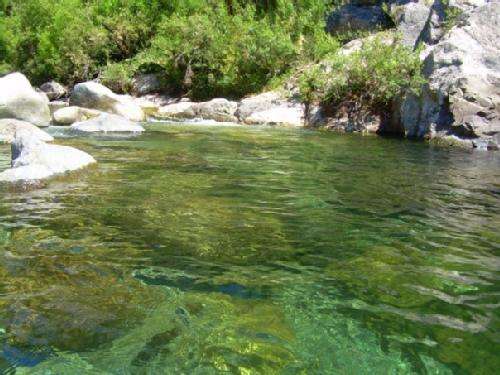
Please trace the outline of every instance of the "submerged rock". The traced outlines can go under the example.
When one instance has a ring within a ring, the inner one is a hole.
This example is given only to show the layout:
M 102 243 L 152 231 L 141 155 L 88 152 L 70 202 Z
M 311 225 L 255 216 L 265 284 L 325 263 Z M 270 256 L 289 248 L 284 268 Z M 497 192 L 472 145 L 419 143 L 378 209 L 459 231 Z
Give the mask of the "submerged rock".
M 24 121 L 13 119 L 0 119 L 0 142 L 11 143 L 13 142 L 18 132 L 29 134 L 30 138 L 37 139 L 41 141 L 48 142 L 53 141 L 53 137 L 47 133 L 30 123 Z
M 34 181 L 44 179 L 70 171 L 77 170 L 95 162 L 94 158 L 88 154 L 72 147 L 48 144 L 44 142 L 27 129 L 17 131 L 11 147 L 12 149 L 12 168 L 6 170 L 0 174 L 0 181 L 10 182 L 25 181 Z
M 71 129 L 83 132 L 140 132 L 145 131 L 143 127 L 137 123 L 116 115 L 106 113 L 102 113 L 96 117 L 89 120 L 74 123 L 71 127 Z
M 0 118 L 13 118 L 26 121 L 38 126 L 48 126 L 51 120 L 49 107 L 47 98 L 35 91 L 26 77 L 19 73 L 13 73 L 1 78 L 0 79 Z
M 67 95 L 67 91 L 65 87 L 59 83 L 54 81 L 50 81 L 45 83 L 40 86 L 40 90 L 45 93 L 46 93 L 49 99 L 50 100 L 54 100 L 59 99 Z
M 135 103 L 132 97 L 125 95 L 119 95 L 114 93 L 108 88 L 96 82 L 85 82 L 76 85 L 70 98 L 70 105 L 94 109 L 115 114 L 124 117 L 129 120 L 134 121 L 142 121 L 145 119 L 145 115 L 140 106 Z
M 102 113 L 100 111 L 91 109 L 73 106 L 68 107 L 62 108 L 53 113 L 53 118 L 54 122 L 59 125 L 70 125 L 76 122 L 84 121 L 98 116 Z

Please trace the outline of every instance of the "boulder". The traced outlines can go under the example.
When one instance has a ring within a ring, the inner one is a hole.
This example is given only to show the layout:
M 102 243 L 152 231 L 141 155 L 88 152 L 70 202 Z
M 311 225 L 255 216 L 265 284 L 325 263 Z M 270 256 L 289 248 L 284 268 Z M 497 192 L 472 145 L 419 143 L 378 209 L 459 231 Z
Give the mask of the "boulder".
M 87 82 L 78 84 L 75 86 L 70 98 L 70 105 L 94 109 L 118 115 L 132 121 L 142 121 L 145 119 L 145 115 L 141 108 L 134 101 L 132 97 L 125 95 L 119 95 L 114 93 L 108 88 L 96 82 Z
M 143 127 L 137 123 L 116 115 L 105 113 L 101 113 L 99 116 L 85 121 L 74 123 L 71 127 L 71 129 L 82 132 L 140 132 L 145 131 Z
M 5 143 L 11 143 L 15 140 L 16 133 L 21 132 L 25 133 L 30 135 L 30 138 L 37 139 L 45 142 L 49 142 L 53 141 L 53 137 L 32 124 L 24 121 L 13 119 L 0 119 L 0 142 Z
M 334 35 L 360 31 L 368 31 L 370 32 L 388 28 L 392 26 L 392 22 L 385 12 L 383 11 L 382 7 L 377 5 L 373 6 L 361 6 L 348 4 L 340 7 L 330 14 L 327 19 L 327 31 Z
M 40 86 L 40 90 L 45 93 L 46 93 L 49 99 L 50 100 L 54 100 L 59 99 L 66 96 L 67 95 L 67 91 L 65 87 L 59 83 L 54 81 L 50 81 L 45 83 Z
M 88 154 L 72 147 L 48 144 L 41 140 L 30 131 L 17 131 L 11 146 L 12 150 L 12 167 L 0 173 L 0 181 L 8 182 L 29 181 L 35 181 L 44 179 L 70 171 L 77 170 L 95 162 L 94 158 Z
M 161 90 L 162 86 L 161 79 L 161 75 L 152 73 L 154 74 L 140 74 L 135 77 L 132 81 L 132 93 L 136 95 L 145 95 L 158 92 Z
M 432 137 L 440 133 L 448 133 L 467 138 L 489 138 L 500 132 L 500 2 L 489 3 L 470 12 L 464 24 L 454 27 L 428 54 L 424 63 L 424 71 L 429 81 L 418 95 L 408 94 L 398 108 L 402 126 L 407 136 Z
M 48 100 L 34 90 L 27 78 L 23 75 L 19 73 L 13 73 L 0 78 L 0 118 L 13 118 L 26 121 L 38 126 L 48 126 L 51 119 L 50 112 L 48 104 Z
M 238 103 L 233 101 L 229 101 L 228 99 L 217 98 L 210 101 L 197 103 L 194 107 L 194 110 L 196 117 L 199 117 L 205 120 L 213 120 L 219 122 L 238 122 L 235 114 L 238 107 Z
M 171 119 L 175 120 L 182 119 L 192 119 L 196 118 L 196 113 L 195 109 L 196 107 L 196 103 L 187 101 L 188 102 L 181 102 L 170 104 L 160 107 L 157 113 L 156 117 L 163 119 Z
M 98 116 L 102 113 L 100 111 L 91 109 L 73 106 L 58 109 L 53 115 L 53 121 L 58 125 L 70 125 L 77 122 L 85 121 Z
M 305 121 L 305 108 L 303 104 L 295 101 L 283 98 L 281 94 L 276 92 L 269 92 L 243 99 L 239 104 L 236 114 L 240 122 L 251 125 L 258 124 L 280 125 L 303 126 Z

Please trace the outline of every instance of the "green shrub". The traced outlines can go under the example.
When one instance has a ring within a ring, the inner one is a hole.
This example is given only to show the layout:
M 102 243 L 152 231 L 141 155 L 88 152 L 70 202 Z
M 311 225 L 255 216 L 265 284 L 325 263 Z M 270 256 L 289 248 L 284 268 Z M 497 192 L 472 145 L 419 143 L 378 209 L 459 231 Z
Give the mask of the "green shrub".
M 130 92 L 132 87 L 132 69 L 129 64 L 119 63 L 112 63 L 107 65 L 103 71 L 100 76 L 102 84 L 103 84 L 115 92 L 122 93 Z
M 387 45 L 378 38 L 365 42 L 362 49 L 347 56 L 340 54 L 331 55 L 321 64 L 303 73 L 300 79 L 300 92 L 303 100 L 307 102 L 321 102 L 325 104 L 338 105 L 347 100 L 357 102 L 367 107 L 377 110 L 387 108 L 394 98 L 409 89 L 417 89 L 423 82 L 421 71 L 421 64 L 418 53 L 398 44 Z
M 324 32 L 324 17 L 332 2 L 325 0 L 155 0 L 0 0 L 0 67 L 22 71 L 35 83 L 56 79 L 68 84 L 101 76 L 103 80 L 123 90 L 128 90 L 131 77 L 139 72 L 162 71 L 168 86 L 199 99 L 222 95 L 234 97 L 257 91 L 302 61 L 319 59 L 332 48 L 336 48 L 336 41 Z
M 197 99 L 219 96 L 238 97 L 250 92 L 256 92 L 270 80 L 286 71 L 297 56 L 297 49 L 287 33 L 275 28 L 265 19 L 256 19 L 251 12 L 236 16 L 230 16 L 223 7 L 210 13 L 193 15 L 188 17 L 176 16 L 167 18 L 158 26 L 158 34 L 152 41 L 151 47 L 140 54 L 134 61 L 138 67 L 154 63 L 161 67 L 171 85 L 181 91 L 186 91 Z

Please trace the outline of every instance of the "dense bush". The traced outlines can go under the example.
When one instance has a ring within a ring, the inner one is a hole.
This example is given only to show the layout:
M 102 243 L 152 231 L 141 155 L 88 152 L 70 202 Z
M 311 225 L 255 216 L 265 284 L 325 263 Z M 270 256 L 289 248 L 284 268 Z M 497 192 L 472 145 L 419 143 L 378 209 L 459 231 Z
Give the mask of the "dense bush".
M 301 60 L 318 58 L 336 46 L 335 40 L 324 33 L 324 16 L 333 1 L 321 0 L 41 0 L 0 0 L 0 71 L 19 70 L 27 74 L 36 84 L 53 78 L 68 84 L 101 76 L 110 86 L 127 91 L 134 73 L 155 71 L 162 73 L 169 88 L 201 98 L 219 95 L 240 96 L 260 89 L 270 80 L 280 75 Z
M 421 62 L 417 53 L 397 43 L 391 44 L 384 43 L 380 38 L 374 38 L 365 42 L 362 49 L 348 55 L 337 53 L 329 55 L 322 63 L 313 67 L 302 74 L 299 80 L 300 92 L 303 100 L 308 103 L 319 102 L 328 105 L 338 106 L 347 101 L 353 101 L 367 108 L 377 111 L 387 109 L 393 99 L 407 90 L 418 89 L 423 82 L 421 71 Z

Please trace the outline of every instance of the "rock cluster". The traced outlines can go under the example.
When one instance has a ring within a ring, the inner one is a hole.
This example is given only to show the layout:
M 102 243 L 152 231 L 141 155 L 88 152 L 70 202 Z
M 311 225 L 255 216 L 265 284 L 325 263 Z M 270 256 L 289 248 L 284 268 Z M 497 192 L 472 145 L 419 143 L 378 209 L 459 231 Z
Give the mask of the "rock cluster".
M 269 92 L 245 98 L 239 102 L 230 101 L 221 98 L 217 98 L 207 102 L 200 102 L 182 101 L 162 106 L 155 117 L 162 119 L 179 120 L 194 119 L 211 120 L 219 122 L 226 122 L 239 123 L 251 125 L 263 124 L 270 125 L 279 125 L 300 126 L 304 126 L 304 105 L 296 101 L 285 98 L 283 94 L 276 92 Z

